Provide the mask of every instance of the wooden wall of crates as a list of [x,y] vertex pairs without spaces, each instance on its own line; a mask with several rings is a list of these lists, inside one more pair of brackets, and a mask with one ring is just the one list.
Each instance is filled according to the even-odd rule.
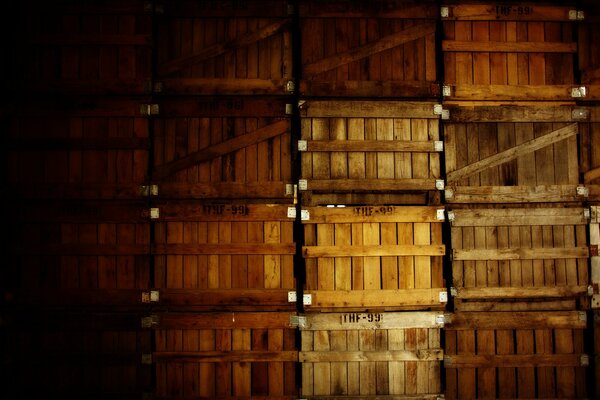
[[4,188],[1,339],[3,371],[0,381],[5,397],[122,398],[422,398],[592,398],[599,394],[600,222],[600,52],[595,42],[600,31],[600,8],[593,0],[507,2],[436,0],[291,0],[61,1],[8,2],[0,23],[6,62],[1,63],[1,183]]

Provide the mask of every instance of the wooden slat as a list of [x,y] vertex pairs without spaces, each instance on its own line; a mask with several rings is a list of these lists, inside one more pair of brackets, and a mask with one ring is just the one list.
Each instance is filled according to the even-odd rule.
[[310,219],[302,221],[305,224],[314,224],[325,223],[329,224],[338,223],[384,222],[419,222],[442,223],[437,218],[437,207],[401,206],[356,206],[354,207],[337,208],[319,207],[308,207],[304,208],[310,213]]
[[84,33],[72,34],[53,34],[47,33],[39,37],[31,38],[30,43],[38,45],[47,45],[70,46],[78,45],[85,46],[98,45],[133,46],[150,46],[152,43],[151,35],[137,34],[138,35],[120,34],[109,34],[105,33],[99,34],[88,34]]
[[479,299],[504,298],[518,299],[543,297],[544,298],[575,297],[587,295],[587,286],[555,286],[553,287],[488,287],[466,288],[456,288],[456,293],[455,297],[459,299]]
[[521,53],[575,53],[577,50],[577,43],[549,42],[527,42],[483,41],[470,41],[444,40],[442,43],[442,50],[448,52],[472,52]]
[[448,181],[457,181],[483,171],[486,169],[508,162],[526,154],[529,154],[535,151],[575,135],[579,132],[577,124],[572,124],[554,131],[516,146],[510,149],[503,151],[462,168],[448,173],[447,176]]
[[86,79],[50,79],[42,81],[38,81],[24,82],[23,85],[27,87],[30,92],[52,95],[59,93],[63,95],[114,95],[118,94],[125,95],[147,95],[148,91],[147,82],[139,77],[130,79],[124,78],[118,79],[108,79],[104,78],[101,80],[96,79],[92,80]]
[[491,313],[483,312],[455,313],[450,315],[450,321],[444,325],[444,329],[449,330],[493,329],[497,330],[506,329],[586,329],[587,323],[586,312],[558,312],[499,312]]
[[20,150],[24,151],[41,150],[59,150],[63,151],[76,150],[147,150],[149,142],[147,138],[89,138],[81,139],[32,137],[25,139],[11,139],[7,146],[12,150]]
[[325,330],[329,331],[341,330],[346,331],[350,330],[373,329],[401,329],[424,328],[438,328],[442,325],[438,322],[438,317],[445,316],[439,312],[386,312],[377,314],[371,313],[330,313],[308,314],[302,315],[305,320],[300,326],[300,331],[312,331]]
[[196,95],[214,95],[227,94],[250,95],[273,95],[285,93],[285,87],[288,81],[287,79],[238,78],[169,78],[165,79],[161,79],[162,87],[161,93],[181,95],[181,94]]
[[176,183],[168,182],[160,183],[159,188],[159,193],[162,198],[193,199],[277,199],[288,198],[288,202],[292,202],[293,198],[286,195],[286,186],[287,182],[275,181],[268,181],[266,182],[253,182],[241,183],[229,182],[207,183]]
[[190,154],[180,159],[161,165],[157,166],[153,174],[153,178],[159,180],[163,179],[179,171],[233,152],[283,134],[289,131],[289,120],[282,120],[258,129],[252,132],[234,138]]
[[399,32],[379,39],[378,41],[364,45],[360,47],[308,64],[303,67],[303,76],[311,76],[340,67],[341,66],[359,60],[392,48],[415,40],[429,34],[435,33],[435,24],[431,23],[422,23]]
[[455,261],[468,260],[521,260],[562,259],[587,258],[589,254],[588,247],[583,247],[565,248],[513,248],[491,249],[454,249],[452,254]]
[[513,299],[511,302],[499,302],[494,300],[490,301],[463,301],[458,298],[455,302],[455,310],[462,312],[478,312],[482,311],[489,312],[527,312],[536,311],[534,312],[553,310],[567,311],[576,309],[577,305],[575,299],[559,300],[555,299],[545,300],[536,299],[534,302],[526,300],[518,302]]
[[175,255],[204,255],[208,254],[213,255],[248,255],[252,254],[267,255],[294,255],[296,250],[294,244],[264,243],[242,243],[220,244],[161,244],[157,243],[152,245],[152,254],[158,255],[162,254]]
[[254,118],[265,117],[270,117],[281,118],[286,116],[286,104],[290,101],[285,98],[272,98],[253,97],[249,98],[239,97],[209,97],[209,96],[198,98],[188,96],[166,97],[160,103],[160,117],[193,117],[197,118],[200,115],[205,118],[212,117],[250,117]]
[[436,179],[407,179],[378,179],[374,180],[362,179],[314,179],[308,180],[308,185],[306,189],[316,191],[381,191],[399,191],[422,190],[436,190]]
[[166,313],[158,314],[159,322],[157,329],[215,329],[219,330],[240,329],[289,329],[289,316],[294,314],[283,312],[244,312],[242,313],[230,312],[228,313],[205,313],[201,314],[193,313]]
[[502,368],[517,367],[521,368],[526,367],[564,367],[568,366],[581,367],[583,354],[546,354],[522,355],[460,355],[444,356],[444,368],[470,368],[491,367]]
[[437,98],[440,93],[440,84],[423,81],[405,82],[407,81],[363,81],[355,80],[333,81],[301,80],[300,85],[300,94],[304,96],[327,97],[367,97],[371,98],[390,97],[431,98]]
[[448,100],[461,100],[470,101],[474,100],[495,101],[509,100],[522,101],[532,100],[537,101],[565,101],[572,102],[571,91],[573,85],[534,85],[530,84],[512,85],[486,85],[470,84],[461,83],[452,86],[452,93]]
[[288,216],[288,206],[276,204],[251,204],[241,203],[219,204],[200,204],[194,201],[166,202],[157,201],[152,205],[159,208],[160,212],[160,217],[158,221],[174,221],[178,222],[189,221],[232,221],[242,222],[287,221],[294,220]]
[[484,106],[446,105],[444,107],[450,109],[450,119],[454,122],[524,122],[528,123],[533,122],[573,122],[573,112],[578,110],[589,117],[591,113],[589,108],[576,106],[537,106],[533,105],[527,106],[518,105]]
[[295,303],[288,302],[288,293],[289,289],[248,289],[229,288],[225,289],[159,289],[160,300],[158,304],[163,305],[179,307],[192,307],[194,308],[206,306],[210,308],[218,306],[247,307],[248,311],[256,310],[257,307],[271,307],[280,309],[285,308],[295,309]]
[[324,3],[317,1],[306,1],[301,3],[299,9],[300,18],[333,18],[337,17],[344,18],[387,18],[410,19],[434,19],[440,14],[437,6],[431,2],[419,3],[402,0],[393,0],[383,4],[368,2],[356,2],[345,0],[337,0]]
[[362,290],[358,291],[342,290],[333,291],[329,290],[307,291],[306,293],[312,294],[312,305],[306,307],[307,309],[316,308],[345,308],[349,309],[358,308],[363,309],[371,307],[385,308],[396,307],[410,307],[439,306],[444,304],[439,301],[439,294],[446,289],[400,289],[396,290]]
[[228,352],[212,351],[190,352],[154,352],[152,355],[153,361],[157,363],[196,363],[200,362],[205,363],[238,362],[242,363],[257,362],[297,362],[299,353],[296,351],[260,351],[256,350],[250,351],[242,351],[237,350]]
[[322,140],[311,140],[306,142],[307,146],[307,152],[362,152],[366,151],[389,152],[436,152],[434,141],[412,141],[390,140],[332,140],[328,141]]
[[445,254],[445,246],[441,245],[365,245],[361,246],[355,245],[347,245],[325,246],[320,245],[318,246],[304,246],[302,251],[305,258],[322,258],[346,256],[430,256],[441,256]]
[[453,210],[454,218],[452,225],[456,227],[473,226],[502,226],[521,225],[525,226],[529,225],[533,226],[546,225],[584,225],[588,223],[582,208],[509,208],[505,209],[481,209]]
[[540,186],[481,186],[477,187],[459,186],[454,186],[446,187],[445,192],[445,202],[459,204],[488,203],[505,203],[550,202],[579,202],[583,200],[582,196],[577,195],[577,185],[544,185]]
[[180,71],[184,68],[188,67],[208,59],[216,57],[225,53],[270,37],[288,28],[290,21],[287,19],[282,19],[261,28],[255,31],[224,43],[218,43],[203,49],[198,53],[177,59],[169,61],[159,66],[159,75],[162,76],[170,75]]
[[424,118],[439,119],[439,115],[434,114],[433,109],[435,103],[429,102],[411,102],[389,101],[330,101],[310,100],[300,105],[302,117],[316,118],[354,117],[359,116],[362,118]]
[[439,349],[425,349],[414,351],[407,350],[351,351],[315,351],[311,352],[303,351],[299,352],[299,358],[300,362],[348,362],[401,361],[436,361],[444,359],[443,350]]
[[[449,6],[449,20],[480,21],[493,21],[497,20],[518,21],[569,21],[569,12],[574,7],[549,5],[541,5],[533,3],[509,4],[505,5],[497,4],[459,4]],[[524,7],[528,7],[527,11]]]

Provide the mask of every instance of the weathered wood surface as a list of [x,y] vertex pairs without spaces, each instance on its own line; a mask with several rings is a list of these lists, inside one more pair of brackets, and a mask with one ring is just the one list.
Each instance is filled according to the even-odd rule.
[[442,279],[442,257],[445,252],[441,235],[441,221],[438,217],[438,210],[434,207],[357,206],[344,208],[307,207],[310,218],[303,221],[305,228],[305,240],[303,251],[306,262],[306,289],[314,298],[310,309],[333,309],[343,307],[358,309],[382,308],[392,310],[396,307],[403,309],[414,307],[419,309],[444,306],[439,295],[444,290]]
[[302,396],[324,398],[377,398],[381,396],[387,398],[409,398],[413,397],[426,398],[441,391],[440,368],[440,360],[443,354],[440,344],[440,328],[433,326],[432,321],[420,321],[421,313],[343,313],[339,314],[312,314],[306,316],[309,329],[301,327],[301,345],[300,360],[302,364]]
[[[457,288],[455,309],[464,311],[463,304],[471,311],[488,309],[490,299],[504,302],[504,310],[510,310],[513,305],[515,310],[526,309],[524,304],[513,304],[510,300],[530,301],[534,300],[583,299],[587,296],[587,288],[589,280],[587,266],[589,254],[586,235],[587,219],[582,208],[486,208],[454,210],[451,232],[453,253],[454,257],[452,263],[453,286]],[[568,304],[548,303],[548,309],[564,309]]]
[[[277,294],[281,294],[282,290],[295,290],[293,257],[296,251],[293,235],[293,219],[287,216],[288,205],[236,204],[215,204],[201,205],[179,203],[162,207],[161,221],[155,224],[155,242],[152,248],[155,268],[154,282],[158,289],[196,289],[197,295],[189,298],[190,303],[198,296],[205,303],[193,305],[217,308],[230,308],[254,306],[258,309],[267,309],[275,305],[270,301],[260,304],[260,300],[272,290]],[[295,304],[289,304],[284,308],[293,308]],[[234,294],[244,295],[236,300]],[[222,293],[211,297],[217,290]]]
[[445,162],[448,182],[447,201],[461,203],[559,202],[585,200],[584,195],[577,192],[577,187],[580,183],[579,170],[578,139],[583,141],[587,134],[584,129],[591,114],[591,108],[566,106],[550,107],[513,106],[497,111],[489,107],[450,107],[451,118],[457,120],[444,125]]
[[437,5],[430,1],[417,3],[410,1],[395,1],[384,4],[376,2],[366,3],[336,1],[325,4],[315,1],[307,1],[300,4],[300,28],[302,48],[302,80],[300,90],[301,94],[309,96],[348,96],[383,97],[388,96],[407,97],[436,97],[440,89],[433,85],[436,80],[435,41]]
[[307,101],[301,105],[302,121],[302,138],[307,150],[301,150],[301,178],[306,181],[306,190],[313,193],[362,193],[367,192],[390,193],[415,192],[435,192],[437,180],[441,177],[439,152],[443,150],[443,143],[439,142],[439,123],[433,111],[434,103],[372,102],[343,101]]
[[204,2],[200,5],[189,2],[175,2],[164,6],[165,14],[158,22],[158,41],[157,45],[158,77],[162,84],[161,93],[190,94],[239,94],[254,95],[258,93],[284,95],[288,93],[286,85],[292,78],[292,64],[291,21],[286,4],[274,2],[247,1],[239,3]]
[[[159,183],[159,196],[186,197],[197,195],[210,198],[246,199],[250,198],[275,199],[286,202],[293,201],[289,196],[286,200],[285,185],[291,183],[291,136],[289,119],[285,117],[285,111],[278,112],[279,107],[285,108],[285,103],[279,100],[216,99],[213,103],[204,99],[184,101],[182,108],[177,107],[178,101],[169,100],[165,104],[174,112],[166,111],[169,117],[157,118],[154,123],[154,164],[152,174],[153,181]],[[164,183],[165,192],[160,190]]]
[[546,313],[529,312],[525,313],[456,313],[451,316],[460,324],[454,328],[450,322],[445,328],[445,350],[444,363],[446,374],[446,398],[482,398],[489,397],[512,398],[585,398],[588,394],[586,383],[588,357],[585,353],[584,344],[585,314],[579,312],[559,313]]
[[295,347],[294,328],[288,328],[290,313],[255,313],[238,313],[174,315],[167,313],[159,316],[159,321],[156,333],[156,349],[152,357],[156,360],[156,394],[160,397],[210,397],[214,398],[227,397],[233,398],[255,396],[290,396],[296,393],[295,370],[294,365],[298,354]]
[[481,4],[477,5],[449,5],[450,17],[443,21],[444,36],[443,49],[445,83],[452,86],[451,100],[572,100],[570,90],[575,85],[573,52],[576,45],[573,36],[573,22],[569,21],[567,7],[546,6],[535,4],[504,5]]

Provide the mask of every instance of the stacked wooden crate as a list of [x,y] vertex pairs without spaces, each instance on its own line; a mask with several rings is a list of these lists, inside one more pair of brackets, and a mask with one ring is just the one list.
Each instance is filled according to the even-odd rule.
[[2,111],[6,171],[5,192],[7,232],[2,273],[3,304],[4,394],[22,398],[44,396],[65,398],[131,396],[150,389],[151,369],[142,364],[142,354],[151,352],[151,335],[138,325],[143,309],[142,292],[149,288],[149,256],[150,234],[146,198],[138,189],[146,182],[149,136],[146,118],[140,114],[140,106],[149,100],[144,86],[150,78],[151,18],[142,1],[133,1],[105,2],[101,8],[88,4],[18,4],[7,25],[15,30],[10,36],[18,39],[12,53],[5,61],[6,97],[12,100]]
[[436,82],[435,39],[437,8],[433,2],[413,2],[399,1],[382,3],[337,1],[327,2],[306,1],[299,4],[302,65],[300,88],[300,138],[298,145],[301,161],[299,188],[303,230],[304,286],[302,300],[305,313],[300,316],[302,380],[301,393],[303,398],[358,398],[391,397],[437,398],[442,393],[440,367],[443,356],[441,337],[447,293],[442,276],[442,260],[446,250],[441,237],[445,211],[439,205],[441,188],[440,153],[443,148],[439,135],[439,115],[434,101],[439,91]]
[[154,99],[159,111],[151,120],[151,129],[153,133],[151,183],[154,190],[150,206],[157,212],[153,224],[153,288],[156,297],[152,314],[155,345],[153,356],[156,377],[155,398],[296,398],[296,364],[298,357],[294,328],[290,326],[290,317],[295,316],[295,302],[288,302],[288,292],[296,289],[294,270],[295,239],[293,193],[285,194],[291,186],[291,116],[288,84],[292,79],[291,20],[286,2],[277,1],[223,2],[219,1],[179,1],[165,3],[162,12],[157,16],[156,71],[154,82]]
[[586,152],[589,137],[585,132],[591,111],[578,101],[590,92],[577,81],[576,61],[577,41],[574,33],[582,16],[575,7],[540,4],[517,5],[471,4],[444,2],[442,13],[444,32],[442,47],[444,62],[444,108],[449,110],[449,120],[444,122],[445,153],[447,188],[445,194],[451,228],[453,302],[455,311],[446,327],[446,398],[582,398],[588,396],[586,368],[589,363],[585,336],[589,286],[587,225],[589,221],[588,188],[582,185],[578,144]]

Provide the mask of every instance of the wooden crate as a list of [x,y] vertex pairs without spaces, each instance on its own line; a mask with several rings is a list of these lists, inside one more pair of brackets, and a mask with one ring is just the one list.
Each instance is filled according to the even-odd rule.
[[295,330],[289,326],[291,313],[250,313],[159,314],[156,329],[156,349],[152,357],[156,367],[156,398],[229,398],[234,399],[265,398],[293,399],[297,398],[295,367],[298,357],[295,342]]
[[446,399],[501,398],[588,398],[586,371],[589,361],[584,349],[584,331],[586,327],[586,314],[582,312],[530,312],[512,313],[503,312],[499,313],[460,313],[452,314],[450,323],[445,324],[445,347],[444,366],[446,373]]
[[590,118],[591,108],[575,106],[449,106],[450,119],[444,126],[446,179],[447,183],[445,198],[448,203],[516,203],[539,202],[585,202],[586,191],[578,188],[580,182],[579,174],[578,141],[577,137],[580,132],[583,140],[585,122]]
[[132,314],[100,314],[92,312],[51,312],[37,308],[27,308],[14,315],[4,313],[2,330],[3,342],[4,384],[3,391],[6,398],[30,398],[34,396],[44,396],[56,398],[133,398],[152,389],[151,366],[142,364],[142,354],[151,354],[151,332],[140,330],[140,318]]
[[154,281],[156,287],[161,293],[159,305],[186,306],[201,309],[265,310],[270,311],[277,309],[295,309],[295,303],[288,303],[287,292],[295,289],[293,257],[296,251],[293,234],[293,218],[288,217],[288,205],[234,204],[204,204],[179,202],[159,205],[160,217],[155,224],[155,240],[153,248],[155,271]]
[[302,55],[302,77],[300,93],[306,96],[394,97],[436,98],[440,94],[437,74],[435,41],[436,29],[435,21],[440,10],[435,1],[396,0],[364,2],[345,0],[322,2],[313,0],[299,2]]
[[587,217],[586,210],[580,207],[562,208],[536,207],[504,208],[474,208],[454,209],[448,213],[451,221],[452,259],[452,272],[456,311],[484,311],[571,310],[587,305],[588,281],[588,250],[586,234]]
[[577,43],[573,33],[577,23],[569,18],[569,11],[577,8],[568,4],[554,5],[550,3],[500,4],[489,2],[464,2],[444,1],[443,38],[442,46],[444,65],[444,83],[452,88],[447,100],[468,101],[487,100],[510,101],[535,100],[572,100],[571,89],[576,86],[574,65],[577,49]]
[[596,205],[600,200],[600,155],[597,149],[597,144],[600,139],[600,107],[596,106],[590,106],[589,111],[590,118],[588,122],[584,123],[580,123],[581,140],[580,149],[580,171],[583,172],[583,181],[585,186],[588,190],[588,200]]
[[38,1],[17,5],[14,26],[12,34],[22,38],[14,50],[12,76],[15,81],[7,83],[20,92],[24,89],[35,92],[53,94],[141,94],[148,93],[151,87],[152,33],[152,9],[148,10],[143,0],[127,0],[122,1],[88,2],[83,3],[69,2],[50,3]]
[[200,2],[183,0],[164,3],[164,14],[158,19],[158,44],[156,49],[158,60],[158,76],[161,92],[168,94],[263,94],[287,95],[290,91],[287,85],[292,79],[291,9],[287,2],[275,0],[261,1],[256,0],[230,1],[209,0]]
[[222,199],[239,201],[243,199],[258,199],[285,202],[292,202],[292,192],[286,199],[286,184],[291,184],[291,147],[290,120],[286,113],[286,103],[284,99],[266,98],[216,98],[186,99],[179,98],[161,101],[160,106],[160,116],[154,119],[154,162],[152,178],[159,186],[159,196],[163,198],[185,198]]
[[429,204],[439,202],[439,189],[444,189],[441,177],[439,152],[443,150],[439,134],[439,116],[434,112],[435,104],[427,102],[367,101],[325,101],[309,100],[301,103],[301,139],[298,149],[303,150],[301,158],[301,178],[302,202],[306,205],[333,204]]
[[444,309],[446,291],[442,276],[442,259],[445,252],[442,236],[443,209],[432,207],[386,206],[357,206],[344,208],[310,207],[303,210],[303,223],[305,227],[305,242],[302,250],[306,263],[306,293],[312,295],[312,304],[304,306],[306,310],[330,311],[343,309],[347,311],[417,309]]
[[443,358],[443,351],[440,344],[440,328],[444,322],[444,314],[432,312],[407,312],[401,313],[388,312],[384,313],[345,313],[309,314],[301,317],[300,326],[302,341],[299,357],[302,364],[302,398],[355,398],[406,398],[437,399],[441,395],[440,362]]

